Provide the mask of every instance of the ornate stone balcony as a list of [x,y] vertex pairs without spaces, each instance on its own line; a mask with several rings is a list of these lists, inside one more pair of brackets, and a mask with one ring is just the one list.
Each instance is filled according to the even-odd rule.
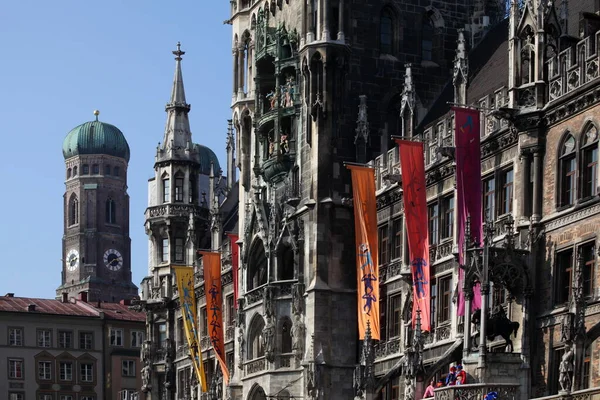
[[457,399],[464,400],[482,400],[486,394],[492,391],[496,391],[499,395],[499,399],[515,399],[519,398],[519,384],[493,384],[470,384],[455,386],[448,386],[434,390],[435,400],[453,400]]
[[392,355],[400,355],[400,346],[401,342],[400,337],[396,337],[387,341],[381,342],[375,345],[375,355],[376,359],[384,358],[388,357]]
[[207,217],[208,213],[207,210],[192,204],[174,203],[176,204],[165,204],[154,206],[148,207],[145,212],[145,218],[149,219],[167,217],[184,217],[188,218],[189,214],[194,213],[199,214],[200,217]]
[[287,154],[283,154],[278,157],[273,156],[265,160],[262,165],[262,170],[264,179],[270,182],[275,182],[280,180],[284,178],[287,173],[290,169],[292,164],[290,156]]

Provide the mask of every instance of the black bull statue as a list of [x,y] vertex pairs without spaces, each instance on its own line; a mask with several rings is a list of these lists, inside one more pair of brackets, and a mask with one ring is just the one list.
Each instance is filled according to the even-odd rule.
[[[494,340],[497,336],[501,336],[505,341],[505,350],[506,352],[510,346],[510,352],[513,352],[513,344],[511,338],[511,333],[516,337],[520,324],[514,321],[510,321],[506,316],[503,309],[499,310],[494,310],[487,321],[485,334],[488,340],[490,341]],[[481,310],[479,309],[472,314],[472,323],[480,327],[481,319]]]

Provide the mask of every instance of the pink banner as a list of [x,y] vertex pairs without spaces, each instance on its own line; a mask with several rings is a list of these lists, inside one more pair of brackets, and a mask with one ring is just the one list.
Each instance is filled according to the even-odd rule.
[[403,199],[404,203],[410,262],[413,282],[413,299],[412,322],[414,329],[418,309],[420,310],[421,324],[421,330],[430,332],[431,328],[430,313],[430,285],[429,242],[424,155],[423,142],[417,142],[396,140],[399,150],[402,178]]
[[[480,132],[480,119],[478,110],[454,107],[455,117],[455,155],[456,163],[457,217],[458,251],[460,266],[464,265],[465,249],[467,220],[470,219],[470,227],[471,239],[481,245],[483,231],[482,220],[482,198]],[[457,312],[460,317],[465,314],[465,298],[463,289],[464,279],[464,270],[459,268],[458,308]],[[481,308],[480,284],[478,282],[473,288],[473,297],[471,305],[471,312]]]

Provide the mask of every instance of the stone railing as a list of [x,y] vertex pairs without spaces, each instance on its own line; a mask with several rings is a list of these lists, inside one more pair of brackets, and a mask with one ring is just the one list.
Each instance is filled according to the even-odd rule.
[[432,245],[430,248],[430,262],[433,263],[436,261],[446,257],[453,254],[452,252],[453,248],[453,240],[446,240],[436,245]]
[[209,336],[202,336],[200,340],[200,346],[203,351],[206,350],[208,350],[211,346],[211,341]]
[[189,346],[186,344],[182,344],[184,345],[177,346],[176,353],[176,358],[181,358],[186,357],[190,354],[189,351]]
[[257,359],[250,361],[245,364],[245,371],[246,375],[257,373],[266,370],[266,361],[264,357],[262,357]]
[[256,303],[261,302],[263,299],[263,295],[264,287],[259,287],[259,288],[251,290],[245,294],[246,302],[246,306]]
[[463,400],[481,400],[489,392],[494,391],[498,393],[498,398],[504,400],[519,400],[519,384],[499,384],[470,384],[454,386],[449,386],[437,389],[434,392],[436,400],[454,400],[458,399]]
[[395,259],[388,264],[380,268],[380,274],[379,279],[381,284],[388,280],[394,277],[401,275],[403,271],[402,259]]
[[277,368],[291,368],[295,366],[294,361],[294,354],[282,354],[278,356]]
[[551,400],[555,399],[560,400],[592,400],[600,398],[600,387],[593,388],[577,391],[571,392],[567,394],[562,394],[562,393],[555,395],[530,399],[533,400]]
[[387,341],[379,343],[375,345],[375,358],[383,358],[387,357],[391,355],[399,355],[400,351],[400,346],[401,342],[400,337],[396,337]]
[[451,324],[448,323],[446,324],[435,327],[435,335],[436,341],[446,340],[451,338]]
[[145,218],[148,219],[166,216],[181,216],[186,217],[192,214],[197,214],[199,213],[201,217],[206,217],[207,211],[198,207],[194,205],[188,204],[180,204],[177,203],[173,204],[166,204],[155,206],[148,207],[145,212]]

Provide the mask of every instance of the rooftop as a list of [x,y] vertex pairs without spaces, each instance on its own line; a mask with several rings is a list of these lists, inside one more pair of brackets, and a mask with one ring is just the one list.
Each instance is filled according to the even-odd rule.
[[66,302],[54,299],[48,299],[21,297],[15,297],[11,292],[7,295],[0,297],[0,312],[46,315],[55,315],[81,317],[95,317],[100,318],[100,311],[104,314],[104,319],[140,322],[145,321],[145,314],[131,310],[128,305],[117,303],[88,303],[81,300],[73,300]]

